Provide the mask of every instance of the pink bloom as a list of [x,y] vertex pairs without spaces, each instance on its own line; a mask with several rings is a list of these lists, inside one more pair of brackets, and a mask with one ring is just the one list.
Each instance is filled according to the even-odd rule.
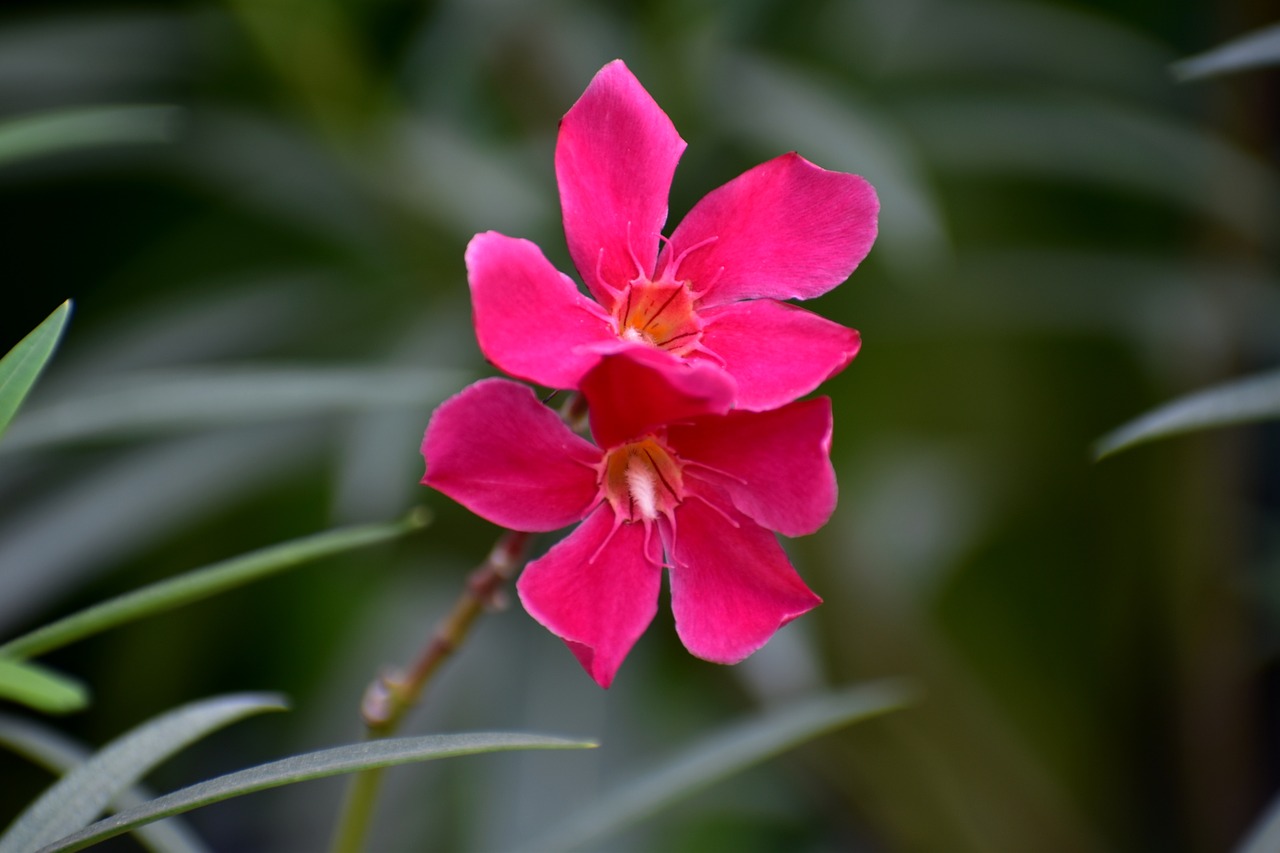
[[427,428],[422,446],[428,469],[423,481],[498,525],[521,531],[550,531],[581,521],[574,531],[525,569],[516,586],[527,612],[562,639],[600,686],[608,687],[622,661],[656,614],[662,568],[670,568],[671,597],[678,634],[688,651],[709,661],[734,664],[757,650],[783,625],[821,603],[793,569],[772,530],[792,537],[813,532],[827,522],[836,502],[836,483],[829,459],[832,419],[827,397],[795,402],[767,412],[730,411],[733,385],[715,366],[697,363],[676,370],[669,353],[632,344],[619,353],[605,356],[582,379],[595,445],[575,434],[526,386],[504,379],[484,379],[439,406]]
[[601,353],[615,351],[630,341],[646,343],[693,363],[708,361],[726,371],[737,383],[735,406],[751,410],[770,409],[808,393],[850,363],[860,347],[859,333],[778,300],[814,298],[845,280],[869,251],[877,231],[878,200],[872,187],[859,176],[822,170],[793,152],[759,165],[702,198],[658,251],[673,171],[685,145],[664,113],[620,60],[604,66],[561,122],[555,160],[566,235],[572,260],[595,301],[581,294],[571,279],[556,270],[533,243],[488,231],[473,238],[466,253],[477,337],[486,356],[505,372],[551,388],[575,388]]

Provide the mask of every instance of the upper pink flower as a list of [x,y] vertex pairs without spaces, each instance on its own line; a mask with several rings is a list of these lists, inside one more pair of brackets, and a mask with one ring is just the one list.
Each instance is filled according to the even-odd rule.
[[624,658],[656,613],[662,570],[670,567],[671,598],[678,634],[689,652],[713,662],[734,663],[756,651],[784,624],[821,603],[793,569],[772,530],[791,536],[811,533],[823,525],[835,507],[836,483],[829,459],[832,419],[827,397],[796,402],[768,412],[730,411],[733,383],[709,364],[673,370],[672,355],[634,344],[602,359],[582,379],[595,445],[575,434],[526,386],[504,379],[481,380],[439,406],[424,435],[425,482],[498,525],[521,531],[551,531],[581,520],[580,526],[523,571],[516,588],[527,611],[568,645],[590,676],[607,688]]
[[877,230],[878,200],[872,187],[859,176],[823,170],[793,152],[759,165],[703,197],[658,250],[673,172],[685,145],[669,119],[620,60],[605,65],[561,122],[555,160],[566,235],[571,257],[594,301],[581,294],[571,279],[557,271],[533,243],[491,232],[476,235],[466,253],[478,341],[487,358],[507,373],[548,387],[575,388],[602,352],[616,351],[627,342],[642,342],[694,363],[707,360],[736,380],[735,406],[751,410],[769,409],[802,396],[847,365],[859,350],[859,333],[777,300],[814,298],[844,281],[871,249]]

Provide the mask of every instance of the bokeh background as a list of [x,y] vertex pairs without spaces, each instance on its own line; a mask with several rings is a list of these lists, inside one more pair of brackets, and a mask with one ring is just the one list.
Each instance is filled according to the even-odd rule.
[[[12,120],[70,108],[103,108],[51,150],[0,162],[0,350],[13,344],[68,296],[77,308],[60,353],[0,448],[0,635],[10,636],[121,590],[334,524],[393,519],[426,504],[437,522],[411,540],[334,559],[73,646],[45,660],[88,681],[96,702],[58,727],[94,745],[173,705],[226,690],[284,690],[295,709],[219,733],[153,774],[155,789],[359,737],[358,696],[379,667],[409,657],[498,532],[421,486],[420,433],[438,401],[489,370],[473,344],[462,253],[469,236],[487,228],[533,239],[568,270],[551,162],[557,121],[604,62],[622,56],[690,142],[674,182],[670,226],[709,189],[785,150],[869,178],[883,199],[880,240],[852,279],[811,307],[864,333],[861,356],[824,390],[834,398],[840,506],[826,530],[786,545],[824,604],[738,668],[708,665],[683,653],[663,612],[605,693],[517,606],[485,618],[430,693],[408,731],[534,730],[602,738],[604,748],[587,753],[488,756],[394,771],[375,846],[384,849],[517,849],[601,789],[758,707],[879,676],[909,676],[924,690],[914,708],[846,729],[711,789],[600,846],[612,850],[1220,851],[1232,847],[1277,786],[1276,649],[1280,594],[1280,432],[1257,426],[1177,438],[1094,463],[1089,448],[1106,431],[1175,395],[1279,363],[1277,70],[1179,84],[1168,65],[1272,19],[1266,1],[705,0],[591,3],[580,0],[229,0],[224,3],[8,3],[0,8],[0,117]],[[333,779],[249,797],[192,814],[191,823],[219,850],[310,850],[323,848],[343,784]],[[49,783],[45,774],[0,754],[0,823]]]

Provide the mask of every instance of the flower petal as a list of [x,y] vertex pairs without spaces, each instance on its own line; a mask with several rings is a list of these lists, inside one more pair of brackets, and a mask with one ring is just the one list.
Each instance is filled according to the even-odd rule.
[[600,450],[571,431],[554,412],[540,402],[529,387],[497,377],[476,382],[440,405],[430,419],[421,448],[427,464],[423,483],[438,490],[495,524],[521,531],[551,531],[582,519],[600,496],[595,467],[602,460]]
[[641,437],[668,423],[702,415],[729,411],[735,392],[732,379],[717,367],[705,362],[686,362],[664,351],[642,344],[623,344],[620,351],[604,355],[598,364],[583,377],[580,387],[589,404],[592,434],[601,448],[610,449],[628,440]]
[[661,580],[661,565],[646,557],[646,545],[660,555],[658,542],[647,543],[645,525],[624,523],[614,528],[614,514],[608,506],[601,506],[574,532],[525,568],[516,584],[520,599],[531,616],[566,643],[584,668],[601,687],[608,688],[622,661],[655,616]]
[[726,415],[699,418],[690,423],[669,426],[666,442],[687,463],[701,463],[686,468],[686,475],[713,482],[727,494],[737,508],[765,528],[790,536],[810,534],[825,524],[835,508],[837,493],[835,474],[829,458],[833,423],[830,400],[824,397],[795,403],[765,412],[732,411]]
[[534,243],[491,232],[476,235],[467,246],[466,257],[477,339],[485,356],[503,371],[529,381],[555,388],[575,388],[585,371],[598,360],[595,348],[618,343],[608,315],[597,304],[581,294],[569,278],[555,269]]
[[860,333],[792,305],[768,299],[761,299],[713,307],[700,312],[705,324],[701,343],[704,348],[718,358],[722,367],[736,380],[738,388],[736,407],[756,411],[774,408],[807,394],[848,365],[860,349]]
[[869,251],[877,233],[878,199],[872,186],[859,176],[823,170],[792,152],[759,165],[705,196],[676,228],[658,263],[659,275],[665,276],[668,261],[679,265],[671,274],[678,280],[690,281],[706,307],[746,298],[760,297],[805,299],[818,296],[845,280]]
[[561,122],[554,161],[570,255],[589,290],[608,309],[614,300],[608,288],[619,289],[639,275],[651,278],[660,234],[666,219],[669,191],[675,167],[685,146],[670,120],[620,59],[603,67]]
[[674,545],[674,567],[671,571],[671,597],[677,631],[685,647],[695,656],[718,663],[737,663],[763,646],[781,626],[822,602],[797,575],[774,535],[730,507],[721,507],[724,515],[697,499],[686,500],[676,512],[678,528]]

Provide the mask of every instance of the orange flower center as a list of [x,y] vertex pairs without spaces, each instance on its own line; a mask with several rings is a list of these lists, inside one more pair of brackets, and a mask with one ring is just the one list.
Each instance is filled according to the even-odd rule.
[[658,283],[640,280],[629,285],[617,301],[614,308],[614,318],[619,335],[625,340],[643,342],[682,356],[696,348],[701,338],[702,324],[697,315],[687,283],[669,281]]
[[684,498],[682,467],[672,452],[653,436],[611,449],[606,455],[603,466],[603,485],[605,496],[618,516],[629,522],[655,520],[661,514],[669,517]]

